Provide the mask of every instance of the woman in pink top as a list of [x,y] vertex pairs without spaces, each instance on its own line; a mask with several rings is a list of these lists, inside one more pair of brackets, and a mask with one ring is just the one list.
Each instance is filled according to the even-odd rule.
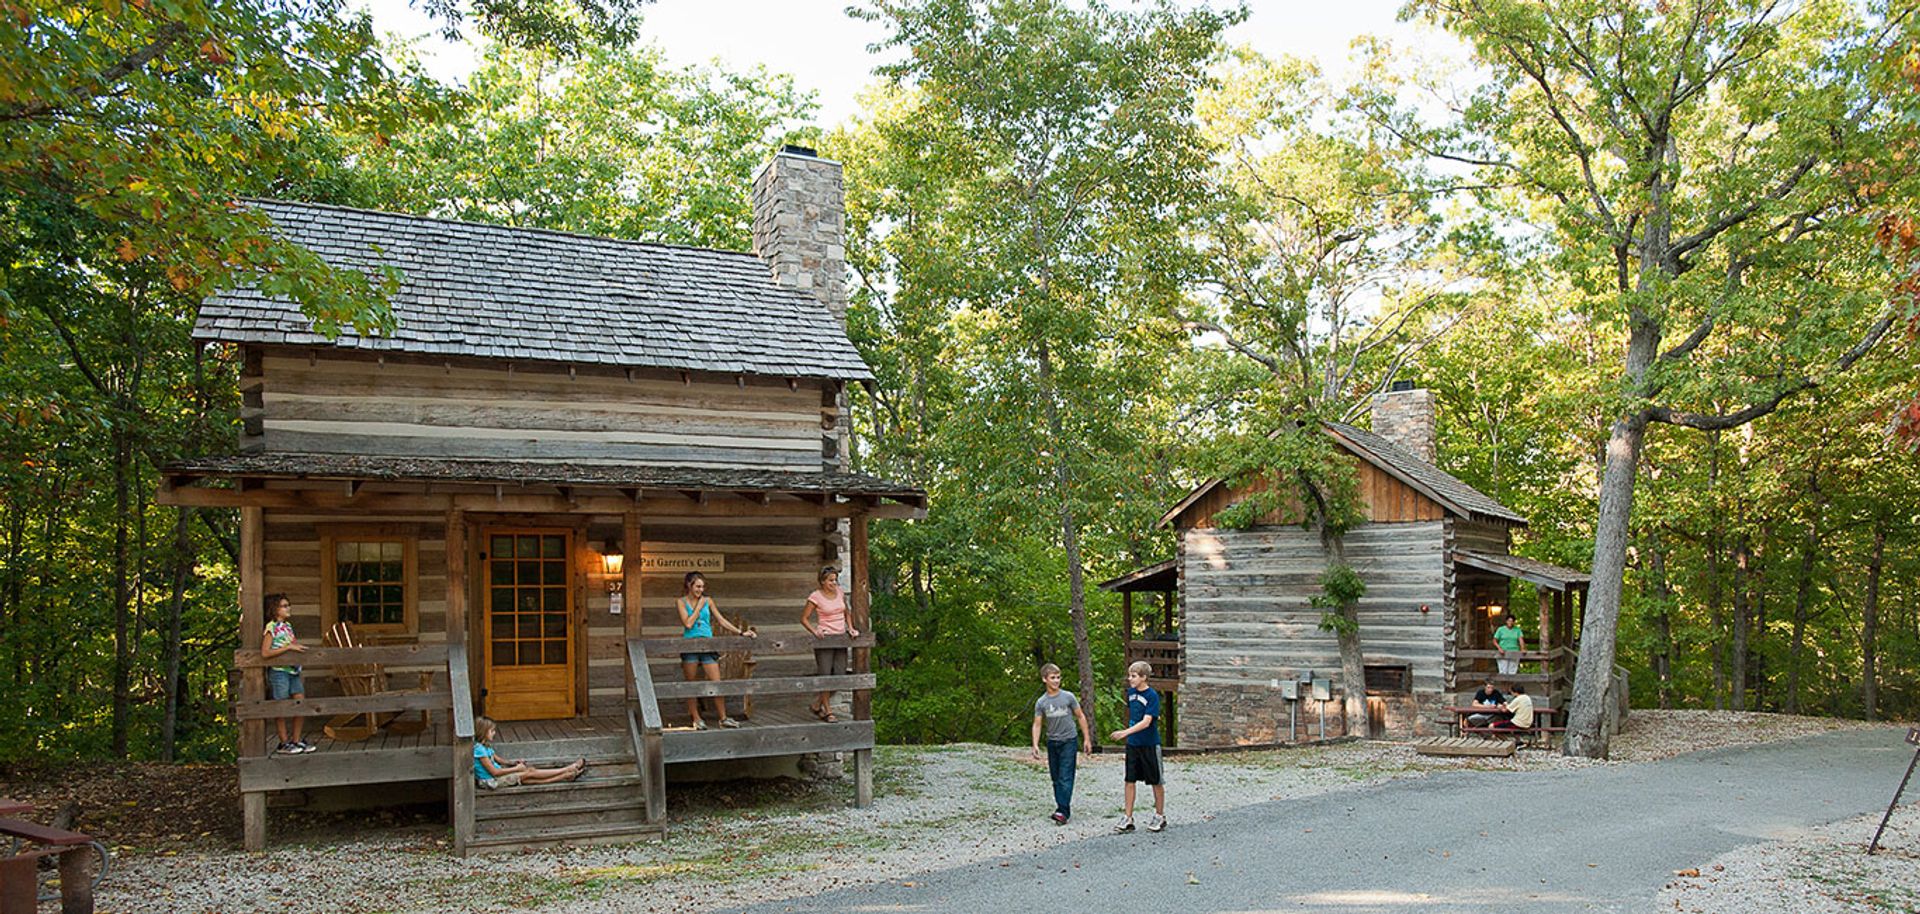
[[[839,635],[858,636],[858,631],[850,627],[844,592],[838,586],[837,569],[830,566],[822,569],[819,576],[819,588],[808,595],[800,623],[817,638]],[[844,675],[848,672],[850,648],[833,647],[827,648],[815,647],[817,675]],[[829,704],[832,694],[831,690],[819,692],[810,709],[817,717],[826,722],[838,722]]]

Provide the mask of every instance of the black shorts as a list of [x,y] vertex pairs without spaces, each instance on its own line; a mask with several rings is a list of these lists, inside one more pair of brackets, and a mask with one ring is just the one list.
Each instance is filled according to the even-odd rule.
[[1125,752],[1125,781],[1130,783],[1135,782],[1143,782],[1151,786],[1157,786],[1163,783],[1160,745],[1141,746],[1127,745]]

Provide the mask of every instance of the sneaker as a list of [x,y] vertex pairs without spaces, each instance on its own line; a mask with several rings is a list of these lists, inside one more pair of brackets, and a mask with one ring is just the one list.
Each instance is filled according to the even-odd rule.
[[1063,825],[1067,823],[1069,816],[1057,811],[1051,814],[1051,820],[1057,825]]
[[300,740],[295,742],[296,751],[303,754],[317,752],[318,746],[304,740]]
[[1155,813],[1148,821],[1145,828],[1150,832],[1160,832],[1166,827],[1167,821],[1164,816]]
[[1113,827],[1114,834],[1132,833],[1135,829],[1135,825],[1131,816],[1121,818],[1120,822]]
[[278,755],[290,755],[299,754],[301,751],[295,743],[291,742],[281,742],[273,749],[271,754]]
[[720,727],[729,729],[733,729],[741,727],[740,722],[730,717],[725,717],[720,722]]
[[692,724],[693,729],[697,731],[703,731],[708,729],[706,722],[702,719],[695,719]]

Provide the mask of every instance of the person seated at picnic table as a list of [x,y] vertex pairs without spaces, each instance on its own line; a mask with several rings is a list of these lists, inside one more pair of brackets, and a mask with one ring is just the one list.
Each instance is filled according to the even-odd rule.
[[1485,727],[1498,716],[1493,710],[1503,707],[1507,698],[1495,685],[1492,681],[1486,681],[1474,694],[1471,704],[1475,708],[1482,707],[1489,709],[1489,713],[1477,713],[1466,716],[1467,724],[1472,727]]
[[1528,730],[1533,727],[1535,714],[1531,697],[1527,695],[1523,685],[1516,683],[1509,686],[1512,695],[1506,703],[1505,708],[1512,714],[1508,719],[1492,721],[1488,726],[1496,730]]

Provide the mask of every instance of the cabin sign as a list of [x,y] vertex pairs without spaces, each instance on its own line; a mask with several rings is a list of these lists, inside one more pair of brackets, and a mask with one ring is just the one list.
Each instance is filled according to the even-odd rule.
[[675,573],[698,572],[705,574],[719,574],[725,571],[725,553],[660,553],[641,556],[640,568],[645,573]]

